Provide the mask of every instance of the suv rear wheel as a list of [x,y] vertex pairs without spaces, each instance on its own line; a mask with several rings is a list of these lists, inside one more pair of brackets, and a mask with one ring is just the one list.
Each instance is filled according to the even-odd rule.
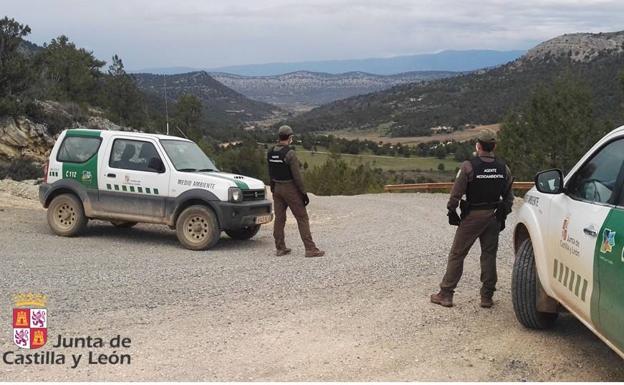
[[53,198],[47,210],[47,219],[50,227],[55,234],[69,237],[79,235],[85,228],[88,220],[85,215],[83,206],[80,200],[74,194],[62,194]]
[[260,225],[256,225],[234,230],[227,230],[225,231],[227,235],[234,239],[241,240],[247,240],[252,238],[258,233],[260,229]]
[[176,222],[176,233],[179,241],[185,248],[193,250],[203,250],[208,249],[216,245],[220,237],[220,230],[216,216],[210,208],[200,205],[193,205],[183,210]]
[[536,329],[546,329],[552,327],[558,315],[557,313],[551,313],[541,312],[537,310],[537,297],[540,284],[535,265],[535,259],[532,244],[530,239],[526,239],[519,248],[514,263],[512,277],[512,301],[515,314],[518,321],[527,328]]

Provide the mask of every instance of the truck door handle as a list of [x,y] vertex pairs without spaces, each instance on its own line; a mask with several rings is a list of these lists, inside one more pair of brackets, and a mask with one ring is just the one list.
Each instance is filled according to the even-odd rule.
[[593,237],[595,237],[597,236],[597,232],[594,230],[593,226],[591,226],[583,229],[584,233]]
[[116,176],[116,174],[110,173],[109,172],[106,176],[110,178],[115,178]]

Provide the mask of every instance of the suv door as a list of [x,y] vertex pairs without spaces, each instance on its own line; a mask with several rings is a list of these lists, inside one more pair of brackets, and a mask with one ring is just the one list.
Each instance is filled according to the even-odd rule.
[[164,158],[155,142],[148,139],[139,139],[120,136],[109,142],[107,154],[109,154],[102,167],[102,180],[100,192],[100,208],[108,213],[129,214],[143,217],[160,218],[165,217],[165,202],[169,185],[169,175],[163,161]]
[[552,243],[553,257],[550,263],[552,287],[565,304],[586,320],[597,324],[600,292],[600,280],[597,265],[596,250],[599,250],[604,231],[603,224],[614,206],[621,186],[622,168],[624,161],[624,139],[618,139],[608,143],[594,153],[568,180],[565,187],[565,194],[553,197],[551,209],[551,224],[552,232],[549,237]]
[[595,249],[594,272],[596,297],[598,302],[597,311],[593,311],[592,315],[601,333],[606,337],[620,350],[624,350],[624,193],[623,189],[624,171],[621,171],[618,180],[618,198],[614,201],[616,205],[610,211],[600,229]]

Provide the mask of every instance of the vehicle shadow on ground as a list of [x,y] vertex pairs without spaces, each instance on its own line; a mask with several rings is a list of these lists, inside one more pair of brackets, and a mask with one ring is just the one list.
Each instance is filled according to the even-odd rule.
[[[113,239],[117,241],[125,241],[137,244],[147,244],[165,246],[171,246],[176,249],[182,248],[177,238],[174,230],[171,230],[164,226],[152,225],[144,225],[140,224],[131,228],[119,228],[105,222],[89,223],[82,236],[84,237],[105,238]],[[267,243],[259,239],[253,239],[244,241],[233,239],[223,233],[218,243],[209,250],[220,251],[234,250],[239,251],[251,250]]]
[[[553,328],[545,331],[555,336],[560,337],[565,340],[572,338],[575,344],[582,348],[587,350],[589,355],[591,355],[590,350],[595,352],[600,351],[600,355],[608,354],[615,364],[616,363],[621,362],[621,358],[611,349],[607,345],[602,342],[600,338],[596,335],[580,321],[570,313],[562,313],[559,316]],[[624,376],[624,367],[620,371],[621,375]]]

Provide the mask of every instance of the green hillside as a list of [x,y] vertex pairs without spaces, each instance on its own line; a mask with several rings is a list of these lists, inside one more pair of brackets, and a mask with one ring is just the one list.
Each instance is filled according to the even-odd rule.
[[542,86],[551,85],[558,77],[571,75],[581,79],[588,84],[592,91],[595,104],[594,111],[597,119],[608,119],[617,123],[623,121],[617,110],[624,101],[618,80],[624,65],[623,41],[624,32],[607,34],[580,34],[560,37],[541,44],[516,61],[494,69],[420,84],[401,85],[388,90],[338,101],[320,107],[292,119],[288,122],[300,130],[310,131],[361,130],[377,130],[384,128],[390,136],[414,136],[431,134],[430,127],[449,126],[457,127],[466,124],[489,124],[501,122],[508,112],[527,101],[532,92]]

